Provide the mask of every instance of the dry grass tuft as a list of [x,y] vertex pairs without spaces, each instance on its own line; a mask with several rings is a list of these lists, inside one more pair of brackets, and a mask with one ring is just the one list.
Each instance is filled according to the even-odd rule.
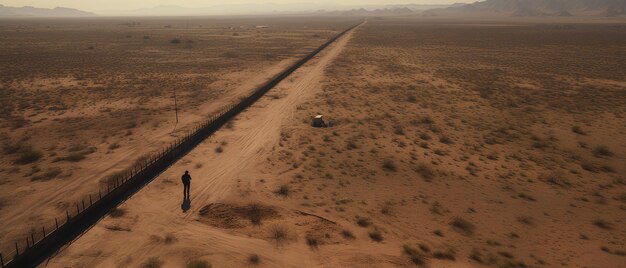
[[374,241],[378,242],[382,242],[383,241],[383,237],[381,232],[378,228],[374,228],[376,229],[371,230],[368,234],[370,238]]
[[612,228],[612,224],[602,219],[595,219],[597,220],[593,221],[593,224],[602,229],[607,230],[611,230]]
[[426,258],[424,254],[420,251],[409,245],[403,245],[404,254],[405,253],[409,256],[412,262],[416,265],[420,266],[424,266],[426,263]]
[[251,254],[248,258],[248,263],[253,264],[251,265],[256,265],[260,263],[260,259],[259,255],[255,254]]
[[394,172],[397,171],[397,167],[393,161],[389,159],[387,159],[383,161],[382,166],[385,170]]
[[186,266],[186,268],[211,268],[212,266],[211,264],[204,260],[192,260],[194,261],[190,261]]
[[349,230],[342,230],[341,234],[344,238],[349,239],[354,239],[356,238],[353,233]]
[[599,145],[594,148],[593,153],[596,157],[610,157],[614,156],[614,154],[607,146],[603,145]]
[[371,225],[371,223],[370,219],[363,217],[357,216],[356,223],[361,227],[367,227]]
[[285,185],[282,185],[274,192],[278,195],[282,197],[288,197],[290,192],[290,189],[288,185],[284,184]]
[[276,242],[276,243],[281,244],[289,240],[290,236],[290,232],[287,226],[280,224],[273,224],[269,229],[270,234],[270,238]]
[[158,268],[162,267],[164,262],[157,257],[151,257],[140,267],[145,268]]
[[20,151],[19,156],[15,161],[16,164],[27,164],[35,162],[39,160],[43,157],[43,154],[39,151],[31,147],[27,147],[25,148],[24,149]]
[[450,223],[450,225],[455,228],[454,229],[467,236],[474,234],[475,226],[466,220],[460,217],[455,217]]

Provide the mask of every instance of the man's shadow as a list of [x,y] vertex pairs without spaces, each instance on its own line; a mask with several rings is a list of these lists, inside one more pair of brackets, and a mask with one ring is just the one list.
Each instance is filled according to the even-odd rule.
[[185,197],[181,205],[181,208],[184,213],[188,211],[190,209],[191,205],[191,200],[187,197]]

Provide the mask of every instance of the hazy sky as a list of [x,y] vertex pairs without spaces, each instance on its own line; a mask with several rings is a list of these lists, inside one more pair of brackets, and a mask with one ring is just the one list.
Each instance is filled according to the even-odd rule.
[[127,10],[152,7],[162,5],[174,5],[186,7],[208,7],[227,4],[264,4],[268,3],[283,4],[307,3],[332,4],[330,3],[349,6],[378,5],[393,4],[407,4],[411,3],[418,4],[451,4],[457,2],[473,2],[476,0],[345,0],[323,1],[299,0],[231,0],[227,1],[219,0],[181,0],[177,1],[169,0],[164,1],[154,0],[0,0],[0,4],[8,6],[14,6],[18,7],[25,6],[30,6],[52,8],[59,6],[81,9],[87,11],[114,10]]

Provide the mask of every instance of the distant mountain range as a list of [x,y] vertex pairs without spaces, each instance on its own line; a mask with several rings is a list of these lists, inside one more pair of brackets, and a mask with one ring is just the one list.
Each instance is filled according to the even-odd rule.
[[435,8],[441,8],[448,7],[448,5],[406,5],[404,6],[392,6],[381,8],[372,9],[358,8],[346,10],[337,10],[333,11],[321,10],[314,12],[314,14],[321,15],[330,15],[353,16],[388,16],[409,15],[416,14],[421,11],[424,11]]
[[448,12],[479,13],[490,13],[515,16],[531,17],[538,16],[561,16],[584,15],[619,16],[626,15],[626,0],[485,0],[487,1],[477,2],[470,4],[456,4],[442,10],[432,10],[432,12],[441,11]]
[[[133,10],[113,10],[99,12],[99,15],[124,16],[196,16],[219,15],[290,14],[313,15],[366,16],[395,16],[416,15],[420,14],[424,16],[453,15],[487,15],[533,17],[542,16],[626,16],[626,0],[486,0],[469,4],[461,3],[450,5],[422,5],[418,4],[388,5],[371,5],[357,6],[317,3],[312,2],[304,3],[278,4],[274,3],[258,4],[226,4],[202,8],[191,8],[169,5]],[[57,7],[52,9],[29,7],[11,7],[0,5],[0,17],[85,17],[96,16],[96,14],[71,8]]]
[[60,7],[52,8],[54,9],[42,8],[37,8],[29,6],[21,7],[11,7],[0,5],[0,17],[84,17],[95,16],[94,13],[87,12],[76,9]]
[[214,15],[241,15],[264,14],[303,14],[332,15],[385,15],[404,14],[436,8],[444,8],[450,5],[422,5],[418,4],[376,5],[345,5],[322,3],[306,2],[304,3],[294,3],[278,4],[274,3],[254,4],[225,4],[208,7],[191,8],[172,5],[162,5],[149,8],[145,8],[132,10],[109,10],[100,12],[104,15],[143,16],[191,16]]

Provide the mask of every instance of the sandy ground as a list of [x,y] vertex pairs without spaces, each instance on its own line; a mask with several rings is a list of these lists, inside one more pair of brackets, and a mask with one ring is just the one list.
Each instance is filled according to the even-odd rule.
[[[322,20],[271,18],[223,18],[132,18],[101,18],[82,20],[1,20],[0,25],[3,41],[0,46],[0,176],[0,222],[6,223],[0,230],[0,252],[9,256],[14,249],[13,242],[18,241],[25,247],[25,238],[34,229],[38,235],[43,224],[48,231],[54,226],[54,219],[63,217],[66,210],[72,211],[75,205],[104,189],[110,176],[131,166],[144,155],[160,150],[195,124],[230,103],[234,102],[271,78],[329,37],[344,26],[353,23],[346,20]],[[180,122],[175,122],[173,94],[176,90]],[[266,29],[255,29],[254,24],[271,25]],[[20,162],[23,155],[36,157]],[[181,43],[172,43],[172,38],[180,38]]]
[[[341,39],[295,73],[236,119],[231,127],[220,130],[48,262],[49,267],[183,267],[194,261],[205,261],[216,267],[537,267],[624,267],[625,216],[624,159],[626,148],[624,117],[624,56],[619,52],[624,38],[622,25],[575,25],[520,23],[512,26],[499,22],[494,25],[479,21],[481,26],[448,23],[379,18],[368,22]],[[193,177],[190,203],[183,200],[180,176],[188,169]],[[311,115],[324,114],[332,127],[320,129],[310,127]]]
[[[322,261],[312,256],[304,257],[309,250],[306,246],[283,248],[277,251],[274,244],[263,239],[228,232],[209,226],[199,220],[199,212],[205,205],[222,203],[228,200],[237,200],[239,195],[247,196],[251,194],[238,191],[237,184],[249,184],[251,192],[263,176],[257,167],[264,163],[267,156],[278,145],[282,125],[293,121],[299,103],[320,91],[319,83],[326,67],[342,50],[350,40],[351,33],[339,40],[280,84],[259,102],[239,116],[233,129],[224,129],[203,143],[157,179],[120,207],[126,214],[121,218],[106,218],[51,260],[47,266],[99,267],[134,266],[146,262],[151,256],[166,259],[165,267],[181,267],[190,259],[208,257],[213,261],[228,266],[240,266],[250,254],[258,254],[268,266],[278,264],[291,267],[319,265]],[[180,176],[186,168],[192,174],[191,207],[186,211],[181,210],[182,202]],[[264,232],[263,228],[258,227],[252,232]],[[217,154],[216,147],[223,148],[223,152]],[[165,243],[168,237],[175,242]]]

